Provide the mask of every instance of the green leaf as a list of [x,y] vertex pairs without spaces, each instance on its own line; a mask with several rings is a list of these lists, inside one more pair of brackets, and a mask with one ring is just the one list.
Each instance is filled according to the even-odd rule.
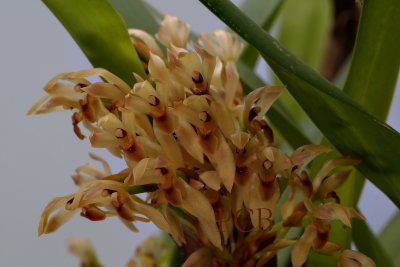
[[109,0],[109,1],[124,19],[129,28],[139,27],[136,25],[141,25],[141,29],[147,32],[157,32],[159,27],[159,23],[154,19],[153,9],[150,8],[144,1],[140,0],[131,1],[113,0]]
[[244,14],[252,17],[253,21],[262,27],[269,29],[275,20],[280,9],[285,0],[270,0],[266,1],[262,0],[246,0],[241,4],[240,8]]
[[400,135],[395,130],[372,115],[298,59],[246,16],[233,4],[226,0],[199,0],[243,38],[259,50],[261,54],[281,80],[287,85],[289,91],[300,104],[314,122],[334,146],[343,154],[363,161],[356,167],[390,198],[400,208],[400,181],[398,177],[400,173],[400,164],[396,161],[400,156]]
[[399,251],[400,241],[399,237],[400,221],[400,212],[397,212],[390,220],[386,225],[381,232],[379,236],[379,240],[388,255],[392,260],[393,261],[395,266],[400,266],[400,255]]
[[[400,50],[397,48],[400,41],[400,19],[397,15],[400,11],[400,2],[391,0],[377,1],[372,0],[364,2],[362,10],[359,28],[350,69],[344,89],[345,92],[356,101],[378,117],[384,121],[387,117],[393,95],[398,73],[400,61]],[[351,174],[348,180],[337,192],[340,197],[342,205],[356,207],[365,182],[364,176],[356,171]],[[332,228],[332,235],[343,247],[350,247],[352,236],[352,232],[343,230],[339,225]],[[357,242],[357,229],[356,227],[352,238]],[[367,226],[362,226],[363,230]],[[321,263],[326,265],[326,261]],[[378,264],[378,266],[387,266],[383,265]]]
[[[269,31],[271,27],[276,19],[279,12],[285,0],[271,0],[267,1],[263,0],[248,0],[243,2],[241,6],[241,10],[247,15],[252,17],[253,21],[262,27],[265,31]],[[257,50],[253,47],[251,45],[247,45],[243,51],[240,57],[240,61],[241,61],[250,67],[254,68],[258,58],[259,54]]]
[[353,220],[352,224],[353,226],[353,239],[358,250],[369,257],[375,262],[376,266],[395,267],[394,260],[390,257],[382,246],[378,238],[374,234],[369,227],[365,221],[361,220]]
[[134,78],[132,73],[135,72],[140,75],[145,76],[143,68],[129,37],[124,23],[120,16],[110,4],[107,0],[42,0],[45,4],[59,20],[68,31],[82,50],[94,67],[98,67],[105,68],[121,78],[131,86],[134,82]]
[[344,88],[344,92],[381,119],[385,120],[388,114],[392,100],[399,72],[400,60],[400,51],[399,47],[400,41],[400,2],[397,0],[365,0],[363,5],[360,24],[358,32],[351,66],[347,81]]
[[[372,113],[382,120],[386,120],[389,112],[394,93],[400,65],[400,49],[398,49],[400,41],[400,16],[400,2],[396,0],[372,0],[364,2],[362,10],[360,24],[358,32],[352,61],[348,77],[343,91]],[[355,204],[358,202],[365,180],[362,175],[358,175],[352,194],[355,196]]]
[[331,0],[304,0],[300,1],[296,0],[287,0],[282,8],[280,19],[281,24],[279,30],[277,38],[283,46],[289,50],[301,60],[316,70],[320,69],[327,42],[329,37],[333,12],[331,4]]
[[[301,1],[295,0],[286,0],[282,8],[279,18],[280,25],[278,29],[277,38],[283,46],[289,50],[297,57],[310,66],[315,70],[319,71],[321,67],[327,42],[329,37],[332,20],[332,16],[333,12],[331,4],[332,0],[305,0]],[[310,120],[305,112],[290,94],[283,94],[280,99],[289,112],[292,114],[297,123],[303,127],[301,128],[318,141],[321,137],[319,132]]]

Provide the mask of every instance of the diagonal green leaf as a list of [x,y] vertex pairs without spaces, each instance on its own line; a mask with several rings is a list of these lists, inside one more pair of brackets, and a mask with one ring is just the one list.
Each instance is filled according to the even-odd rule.
[[199,0],[243,38],[259,50],[262,55],[282,81],[287,85],[288,89],[314,122],[336,148],[343,154],[362,160],[357,168],[392,200],[400,208],[400,181],[398,177],[400,173],[400,165],[396,162],[400,155],[400,136],[398,132],[369,113],[363,108],[291,54],[288,50],[283,47],[273,38],[239,10],[234,4],[226,0]]
[[390,258],[391,258],[394,263],[395,266],[400,266],[400,255],[399,251],[400,241],[399,237],[400,221],[400,212],[397,212],[390,220],[383,229],[379,235],[379,240]]
[[277,38],[283,46],[284,46],[300,59],[317,71],[320,69],[322,61],[329,35],[332,22],[332,13],[331,0],[305,0],[301,1],[295,0],[287,0],[282,8],[281,17],[282,17]]
[[387,253],[381,244],[379,240],[374,234],[370,228],[365,221],[359,220],[353,220],[352,225],[353,223],[353,239],[358,250],[364,254],[368,256],[375,261],[376,266],[395,267],[394,261]]
[[133,72],[145,76],[143,68],[134,48],[129,38],[126,27],[121,17],[109,3],[107,0],[43,0],[44,4],[50,9],[68,31],[82,50],[94,67],[102,67],[112,72],[121,78],[130,85],[134,82]]
[[[269,31],[271,27],[276,19],[279,12],[285,0],[271,0],[267,1],[261,0],[248,0],[243,2],[241,6],[241,10],[247,15],[252,17],[253,21],[262,27],[265,31]],[[251,45],[247,45],[243,51],[240,57],[240,61],[241,61],[250,67],[254,68],[258,58],[259,54],[257,50],[253,47]]]

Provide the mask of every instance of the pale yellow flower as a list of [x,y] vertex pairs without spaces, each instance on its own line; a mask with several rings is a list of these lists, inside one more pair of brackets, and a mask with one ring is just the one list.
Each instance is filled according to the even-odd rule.
[[[168,49],[165,56],[153,36],[135,28],[129,31],[146,70],[147,78],[134,74],[136,81],[132,89],[119,78],[103,69],[86,70],[58,75],[44,87],[48,95],[37,103],[28,113],[46,113],[51,111],[72,109],[74,130],[78,137],[83,138],[77,123],[82,122],[89,132],[91,145],[97,148],[107,148],[113,155],[124,158],[127,167],[114,175],[105,161],[97,156],[90,156],[102,164],[103,170],[87,164],[78,168],[72,179],[79,188],[76,193],[53,199],[43,211],[39,227],[39,234],[54,232],[79,211],[83,217],[95,221],[115,216],[131,230],[136,231],[135,221],[152,222],[165,232],[169,233],[178,245],[187,248],[196,243],[184,266],[263,266],[276,256],[280,249],[293,245],[292,266],[302,266],[307,259],[310,250],[327,255],[341,255],[340,263],[342,267],[353,262],[371,266],[369,261],[359,255],[345,251],[338,245],[329,241],[331,222],[337,220],[349,228],[351,218],[364,219],[354,208],[342,206],[335,191],[346,179],[350,172],[346,166],[357,164],[355,160],[340,158],[327,161],[313,178],[309,176],[307,165],[321,154],[331,151],[330,147],[318,145],[306,145],[296,149],[289,156],[274,145],[274,135],[266,115],[271,106],[285,89],[281,86],[263,86],[243,97],[240,79],[234,62],[240,54],[242,45],[236,35],[222,31],[200,36],[199,45],[193,44],[193,50],[186,47],[190,26],[168,15],[161,24],[157,39]],[[128,266],[149,266],[155,264],[153,256],[138,253],[140,259],[130,261]],[[291,227],[302,227],[306,230],[298,240],[285,237]],[[102,82],[89,82],[90,75],[103,78]],[[281,192],[289,189],[289,196],[281,201]],[[134,194],[148,192],[143,200]],[[280,211],[275,207],[282,201]]]
[[161,23],[160,28],[156,36],[159,41],[165,46],[169,48],[173,45],[173,46],[181,48],[185,48],[187,41],[189,35],[190,29],[189,25],[181,21],[176,17],[167,15]]
[[232,61],[236,61],[240,55],[241,51],[242,51],[243,45],[240,41],[238,35],[230,33],[222,30],[218,30],[208,34],[200,34],[200,44],[210,53],[215,56],[220,58],[222,61],[227,62]]

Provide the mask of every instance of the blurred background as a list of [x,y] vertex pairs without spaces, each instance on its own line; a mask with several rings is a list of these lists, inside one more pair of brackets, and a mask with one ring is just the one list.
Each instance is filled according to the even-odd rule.
[[[149,234],[157,232],[156,228],[149,224],[139,224],[140,233],[130,233],[116,218],[94,223],[77,216],[54,234],[37,237],[37,227],[41,213],[46,204],[54,197],[68,194],[76,190],[70,178],[76,167],[90,161],[87,153],[91,151],[104,156],[111,160],[112,168],[116,171],[122,168],[123,163],[112,159],[106,152],[92,150],[87,141],[79,141],[72,132],[69,113],[61,113],[27,117],[26,112],[43,94],[42,87],[51,78],[58,73],[85,69],[91,66],[69,35],[55,18],[40,1],[24,1],[2,0],[0,4],[0,66],[1,90],[4,94],[1,106],[0,168],[1,172],[0,199],[0,266],[14,267],[31,266],[78,266],[78,261],[67,253],[64,241],[69,236],[85,236],[93,242],[100,258],[106,266],[123,266],[133,254],[136,246]],[[177,16],[189,23],[196,32],[208,32],[225,26],[195,0],[175,0],[163,1],[150,0],[152,4],[162,12]],[[364,214],[372,225],[374,232],[378,232],[387,220],[396,210],[393,204],[381,193],[368,183],[364,192],[360,206]],[[396,129],[400,130],[400,90],[397,90],[391,114],[388,123]],[[265,65],[259,64],[258,71],[265,79],[269,79]]]

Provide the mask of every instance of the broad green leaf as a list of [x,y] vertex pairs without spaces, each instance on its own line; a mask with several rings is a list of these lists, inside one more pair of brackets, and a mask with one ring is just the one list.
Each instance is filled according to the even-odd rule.
[[400,2],[397,0],[364,0],[363,5],[360,24],[358,32],[350,70],[344,89],[345,94],[346,93],[380,119],[385,120],[389,111],[393,96],[399,71],[400,61],[400,51],[399,47],[400,41]]
[[300,1],[296,0],[287,0],[283,6],[281,11],[279,32],[278,31],[277,38],[281,44],[293,53],[297,57],[317,71],[320,69],[327,42],[329,37],[333,12],[331,4],[331,0],[304,0]]
[[347,155],[362,161],[357,167],[360,171],[388,196],[396,205],[400,208],[400,181],[398,177],[400,173],[400,165],[396,162],[400,155],[400,134],[371,114],[310,68],[299,60],[273,38],[239,10],[234,4],[226,0],[199,0],[243,38],[259,50],[261,54],[298,102],[328,139],[342,154]]
[[101,67],[110,71],[121,78],[131,86],[134,81],[133,72],[145,76],[143,68],[135,50],[128,35],[126,27],[121,17],[109,3],[107,0],[42,0],[45,4],[59,20],[71,35],[87,57],[94,67]]
[[[247,15],[252,17],[253,21],[262,27],[265,31],[269,31],[277,17],[278,14],[285,0],[271,0],[267,1],[263,0],[245,0],[241,6],[241,10]],[[259,54],[257,50],[253,47],[251,45],[247,45],[243,51],[240,57],[240,61],[241,61],[253,69],[255,67]]]
[[[382,120],[386,120],[392,99],[399,69],[400,59],[400,51],[397,46],[400,42],[400,17],[396,14],[400,14],[400,2],[392,0],[376,1],[364,1],[355,47],[349,73],[344,88],[344,92],[346,93],[370,112],[374,114]],[[337,192],[341,199],[341,204],[356,207],[365,182],[364,176],[359,172],[355,171],[351,175],[348,180]],[[345,247],[350,247],[352,236],[352,231],[344,231],[342,227],[337,226],[332,229],[334,238]],[[353,239],[357,241],[357,227],[353,234]],[[326,261],[319,263],[326,265]],[[387,266],[383,265],[378,264],[378,266]]]
[[400,266],[400,255],[399,251],[400,241],[399,237],[400,221],[400,212],[397,212],[390,220],[385,226],[379,235],[379,240],[388,255],[392,260],[393,261],[395,266]]
[[378,238],[374,234],[370,228],[365,221],[359,220],[353,220],[352,224],[353,226],[353,239],[356,246],[358,250],[369,257],[374,260],[376,266],[393,267],[398,266],[394,264],[393,258],[389,256],[381,244]]
[[[386,120],[389,112],[399,72],[400,60],[400,51],[399,47],[400,39],[400,2],[396,0],[385,0],[381,1],[373,0],[368,1],[364,1],[361,16],[360,24],[358,32],[352,61],[348,77],[343,91],[372,113],[382,120]],[[361,194],[365,179],[361,175],[357,175],[356,183],[354,185],[355,202],[357,202]]]

